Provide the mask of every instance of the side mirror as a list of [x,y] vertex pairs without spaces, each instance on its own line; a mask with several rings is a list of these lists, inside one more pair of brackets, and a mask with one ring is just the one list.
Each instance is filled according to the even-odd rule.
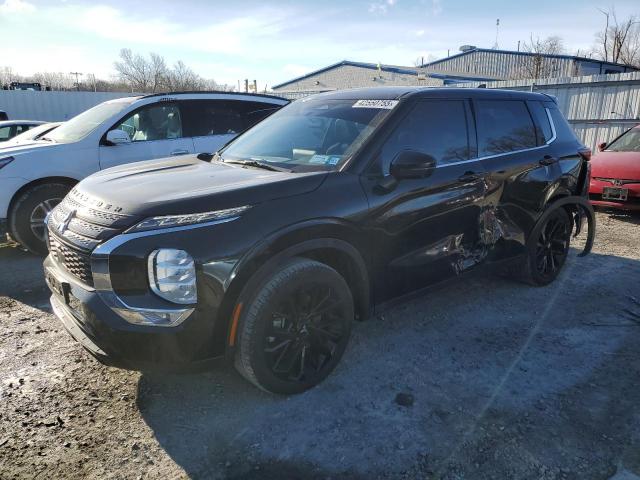
[[607,145],[607,143],[606,142],[602,142],[597,145],[598,151],[602,152],[603,151],[606,149]]
[[131,139],[128,133],[124,131],[119,129],[108,131],[106,138],[106,143],[109,145],[113,145],[126,144],[131,143]]
[[404,150],[397,155],[392,162],[390,168],[391,175],[397,179],[423,178],[431,175],[436,165],[436,159],[430,155],[420,152],[409,150]]

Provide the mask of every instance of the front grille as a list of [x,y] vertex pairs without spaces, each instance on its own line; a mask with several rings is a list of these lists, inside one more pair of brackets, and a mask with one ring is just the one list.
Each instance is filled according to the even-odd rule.
[[55,236],[49,233],[49,251],[53,259],[66,270],[88,286],[93,286],[93,279],[91,271],[90,259],[90,255],[81,252],[69,247],[63,243]]
[[93,286],[90,262],[91,252],[100,244],[122,232],[137,221],[137,217],[122,213],[120,207],[118,212],[100,210],[112,206],[92,198],[74,188],[60,204],[54,208],[49,217],[48,224],[49,249],[53,259],[71,274],[89,286]]

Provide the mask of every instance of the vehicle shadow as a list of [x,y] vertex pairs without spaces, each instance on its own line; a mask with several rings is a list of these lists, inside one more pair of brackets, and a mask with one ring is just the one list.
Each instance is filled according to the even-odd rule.
[[30,253],[12,243],[0,243],[0,296],[7,296],[30,306],[47,312],[51,311],[49,301],[50,292],[45,282],[42,264],[45,258]]
[[[544,470],[550,479],[569,471],[577,478],[609,478],[612,466],[628,460],[630,452],[637,451],[640,416],[640,390],[635,387],[640,370],[640,325],[623,311],[636,312],[640,323],[640,304],[634,303],[640,271],[640,261],[621,257],[594,254],[579,260],[574,253],[561,277],[549,287],[534,288],[500,278],[477,275],[450,282],[444,287],[355,326],[351,343],[339,367],[323,384],[301,395],[286,397],[265,394],[242,379],[231,367],[196,375],[166,376],[143,374],[138,385],[138,406],[142,416],[167,454],[192,478],[471,478],[539,478]],[[401,391],[415,399],[412,406],[401,406],[394,400]],[[640,459],[630,467],[640,472]]]

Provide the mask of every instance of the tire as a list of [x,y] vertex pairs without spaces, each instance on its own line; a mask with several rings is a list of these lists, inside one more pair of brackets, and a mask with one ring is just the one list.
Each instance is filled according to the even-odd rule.
[[320,383],[335,369],[347,346],[354,316],[354,303],[350,289],[343,277],[331,267],[317,261],[301,258],[293,258],[285,263],[279,270],[270,275],[251,292],[243,293],[240,298],[243,305],[238,331],[238,347],[235,353],[235,365],[240,374],[256,386],[268,392],[280,394],[291,394],[300,393]]
[[47,254],[47,248],[44,237],[44,216],[64,198],[71,188],[68,184],[52,183],[34,186],[20,195],[15,202],[11,211],[9,221],[11,236],[19,243],[32,253],[42,255]]
[[537,286],[546,286],[556,279],[565,263],[568,255],[570,239],[574,221],[564,208],[556,208],[547,218],[535,238],[531,238],[528,243],[524,269],[524,279],[527,283]]

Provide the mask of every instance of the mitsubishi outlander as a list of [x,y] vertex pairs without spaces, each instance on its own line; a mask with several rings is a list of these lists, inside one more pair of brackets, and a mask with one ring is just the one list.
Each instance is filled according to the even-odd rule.
[[426,288],[483,264],[498,265],[534,285],[547,285],[557,277],[567,258],[572,232],[589,225],[583,254],[589,253],[595,233],[594,213],[587,200],[590,151],[577,140],[552,97],[541,94],[482,89],[386,88],[342,90],[292,102],[215,153],[162,159],[111,168],[89,176],[74,187],[48,218],[49,255],[44,263],[53,309],[71,335],[99,360],[109,365],[142,370],[199,368],[226,357],[245,378],[266,391],[287,394],[301,392],[321,382],[335,368],[347,346],[353,320],[364,319],[395,301],[425,292]]

